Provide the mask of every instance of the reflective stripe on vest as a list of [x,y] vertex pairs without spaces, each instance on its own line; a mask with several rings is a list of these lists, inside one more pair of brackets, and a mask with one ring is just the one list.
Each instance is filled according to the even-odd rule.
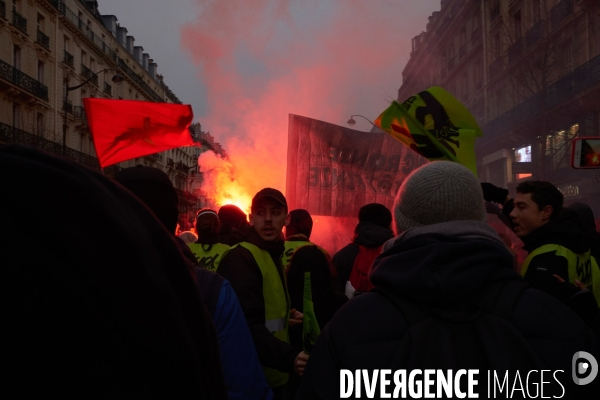
[[[251,252],[261,271],[263,282],[263,295],[265,303],[265,325],[270,332],[276,337],[281,340],[289,343],[288,330],[288,326],[290,303],[285,282],[281,282],[284,275],[283,270],[278,269],[268,252],[252,244],[246,242],[242,242],[232,248],[232,249],[239,245],[243,247]],[[284,385],[288,379],[288,374],[272,368],[262,367],[268,383],[271,387],[278,387]]]
[[[285,241],[284,243],[285,249],[284,253],[282,257],[282,262],[285,271],[289,267],[292,257],[296,250],[302,247],[309,245],[316,245],[309,241]],[[317,246],[327,257],[328,253],[324,249],[319,246]]]
[[215,272],[218,268],[220,261],[224,255],[230,248],[228,245],[223,244],[219,243],[213,244],[209,251],[204,248],[211,246],[206,244],[192,243],[188,243],[189,248],[193,253],[200,266],[208,270]]
[[575,253],[567,248],[556,244],[548,244],[540,247],[531,252],[525,260],[521,268],[521,275],[524,277],[533,258],[537,255],[550,252],[554,252],[556,256],[564,257],[567,261],[568,267],[568,278],[570,283],[574,283],[576,279],[585,284],[588,289],[592,292],[599,306],[600,306],[600,270],[596,259],[591,255],[590,251],[580,254]]
[[287,269],[290,264],[292,256],[297,249],[301,247],[314,244],[309,241],[285,241],[284,244],[285,248],[284,253],[282,257],[282,261],[284,269]]

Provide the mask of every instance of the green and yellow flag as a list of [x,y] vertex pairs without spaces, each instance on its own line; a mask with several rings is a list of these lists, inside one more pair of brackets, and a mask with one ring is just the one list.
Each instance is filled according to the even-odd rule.
[[433,87],[411,97],[401,104],[395,101],[375,120],[375,124],[392,136],[429,160],[447,160],[457,162],[465,166],[477,175],[475,154],[474,150],[476,137],[482,136],[482,131],[475,119],[468,109],[448,92],[440,87]]
[[303,308],[303,346],[305,354],[309,354],[313,347],[320,333],[320,329],[316,317],[313,304],[310,272],[305,272],[304,283]]

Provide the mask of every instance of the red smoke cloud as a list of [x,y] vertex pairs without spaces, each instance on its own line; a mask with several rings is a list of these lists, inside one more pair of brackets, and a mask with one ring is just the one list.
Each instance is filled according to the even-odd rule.
[[[423,30],[431,12],[439,8],[439,0],[336,0],[304,0],[300,1],[282,0],[197,0],[199,12],[196,22],[185,25],[182,31],[182,45],[198,66],[198,77],[205,83],[208,108],[203,115],[196,110],[196,116],[225,148],[235,169],[234,179],[252,195],[263,187],[274,187],[285,191],[288,114],[293,113],[342,125],[353,114],[362,114],[373,121],[396,97],[401,81],[401,71],[409,56],[411,38]],[[357,119],[360,129],[369,130],[371,126]]]

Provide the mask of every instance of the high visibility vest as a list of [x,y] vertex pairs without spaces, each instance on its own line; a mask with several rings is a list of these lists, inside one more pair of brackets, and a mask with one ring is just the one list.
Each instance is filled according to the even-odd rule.
[[[284,241],[285,250],[282,257],[282,263],[285,271],[289,267],[293,255],[298,248],[303,247],[309,245],[316,245],[309,241]],[[324,249],[319,246],[317,246],[327,257],[328,253]]]
[[571,284],[576,279],[585,284],[588,289],[592,292],[599,306],[600,306],[600,270],[596,259],[591,255],[590,251],[580,254],[574,252],[565,247],[555,244],[548,244],[540,247],[531,252],[525,260],[521,268],[521,275],[524,277],[533,258],[537,255],[550,252],[554,252],[556,256],[564,257],[567,261],[568,265],[568,279]]
[[[289,343],[288,328],[290,301],[285,282],[281,281],[284,276],[283,270],[276,266],[268,252],[254,245],[247,242],[243,242],[231,248],[232,249],[239,245],[243,247],[251,252],[261,271],[263,283],[263,294],[265,305],[265,326],[274,336],[283,341]],[[272,368],[262,367],[268,384],[272,387],[278,387],[284,385],[288,380],[288,374]]]
[[211,271],[216,272],[219,265],[220,261],[224,255],[230,248],[229,246],[224,244],[218,243],[212,245],[209,250],[205,250],[205,248],[211,246],[206,244],[192,243],[188,243],[189,248],[190,248],[197,260],[200,266]]

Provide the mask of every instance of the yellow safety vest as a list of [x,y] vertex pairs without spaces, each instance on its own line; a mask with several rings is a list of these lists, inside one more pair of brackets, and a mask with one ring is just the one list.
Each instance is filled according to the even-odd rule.
[[220,262],[224,254],[231,248],[227,245],[219,243],[213,244],[210,250],[205,250],[205,247],[211,246],[206,244],[192,243],[188,243],[189,247],[193,253],[201,267],[211,271],[216,272]]
[[[232,249],[239,245],[243,247],[251,252],[261,271],[263,283],[263,295],[265,303],[265,326],[274,336],[283,341],[289,343],[288,328],[290,301],[285,282],[281,282],[284,275],[283,270],[279,271],[268,252],[254,245],[247,242],[243,242],[231,248]],[[262,367],[268,384],[272,387],[278,387],[284,385],[288,380],[288,374],[272,368]]]
[[568,278],[570,283],[574,283],[575,278],[585,284],[588,289],[592,292],[599,306],[600,306],[600,270],[596,259],[591,255],[589,249],[587,252],[580,254],[575,253],[567,248],[556,244],[548,244],[540,247],[531,252],[525,260],[521,268],[521,275],[524,277],[533,258],[537,255],[550,252],[554,252],[556,256],[564,257],[567,261],[568,265]]
[[[285,270],[289,267],[292,257],[295,252],[298,248],[303,247],[309,245],[316,245],[309,241],[284,241],[285,249],[282,259],[283,266]],[[317,246],[327,257],[328,253],[324,249],[319,246]]]

